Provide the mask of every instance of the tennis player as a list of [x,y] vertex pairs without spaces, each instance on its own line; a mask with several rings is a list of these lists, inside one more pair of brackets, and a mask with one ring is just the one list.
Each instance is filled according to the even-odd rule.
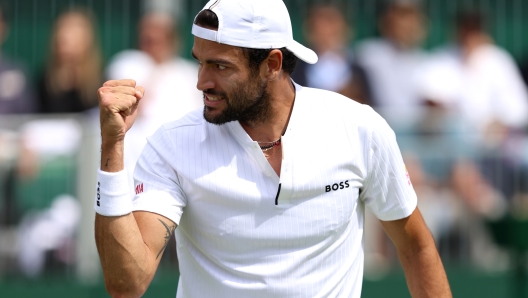
[[332,92],[301,87],[290,79],[297,58],[313,64],[317,61],[317,54],[293,40],[289,14],[282,0],[217,0],[209,2],[195,18],[192,30],[194,37],[192,54],[199,64],[197,88],[203,92],[204,108],[188,114],[181,119],[164,125],[149,139],[135,169],[135,197],[130,193],[123,161],[123,140],[127,131],[133,124],[139,102],[145,91],[131,80],[109,81],[99,90],[101,121],[102,149],[95,204],[96,216],[96,239],[107,289],[113,297],[140,297],[149,286],[171,234],[175,231],[180,272],[176,297],[361,297],[364,260],[363,240],[365,207],[369,208],[380,220],[386,232],[396,246],[412,297],[451,297],[448,281],[432,237],[417,207],[417,198],[407,174],[394,134],[385,121],[369,107]]

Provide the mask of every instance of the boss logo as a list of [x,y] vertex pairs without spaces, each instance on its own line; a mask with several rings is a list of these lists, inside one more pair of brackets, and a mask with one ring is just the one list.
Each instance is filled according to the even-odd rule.
[[331,184],[333,185],[327,185],[325,188],[326,192],[335,191],[346,188],[349,188],[350,186],[348,182],[348,180],[342,182]]
[[98,182],[97,193],[97,206],[100,206],[100,182]]

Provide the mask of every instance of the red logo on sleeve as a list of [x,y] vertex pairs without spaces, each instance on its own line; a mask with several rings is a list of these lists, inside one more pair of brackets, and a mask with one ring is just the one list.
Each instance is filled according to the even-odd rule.
[[405,167],[405,173],[409,187],[410,186],[412,185],[410,178],[410,176],[406,167],[407,166],[403,166]]
[[143,184],[143,183],[139,184],[138,184],[135,189],[135,193],[138,194],[143,192],[144,191]]

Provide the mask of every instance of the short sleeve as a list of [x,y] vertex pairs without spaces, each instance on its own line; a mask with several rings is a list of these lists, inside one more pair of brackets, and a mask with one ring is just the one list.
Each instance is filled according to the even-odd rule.
[[133,200],[133,205],[134,211],[146,211],[156,213],[166,217],[178,224],[183,213],[183,209],[186,205],[186,197],[181,188],[176,170],[171,166],[168,158],[174,153],[162,128],[151,137],[141,154],[134,171],[134,185],[136,194]]
[[381,220],[388,221],[400,219],[407,217],[414,211],[417,205],[417,197],[404,164],[402,156],[396,141],[395,134],[384,119],[372,110],[372,114],[370,128],[369,146],[365,157],[368,161],[367,168],[367,175],[361,191],[360,198],[371,211]]

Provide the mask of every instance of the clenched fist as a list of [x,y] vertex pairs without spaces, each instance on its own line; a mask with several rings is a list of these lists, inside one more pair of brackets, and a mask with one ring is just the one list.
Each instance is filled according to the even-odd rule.
[[144,88],[140,86],[136,86],[135,80],[112,80],[105,82],[98,92],[100,107],[100,115],[101,135],[104,142],[120,142],[124,140],[125,134],[134,122],[137,112],[137,108],[140,100],[144,94]]

